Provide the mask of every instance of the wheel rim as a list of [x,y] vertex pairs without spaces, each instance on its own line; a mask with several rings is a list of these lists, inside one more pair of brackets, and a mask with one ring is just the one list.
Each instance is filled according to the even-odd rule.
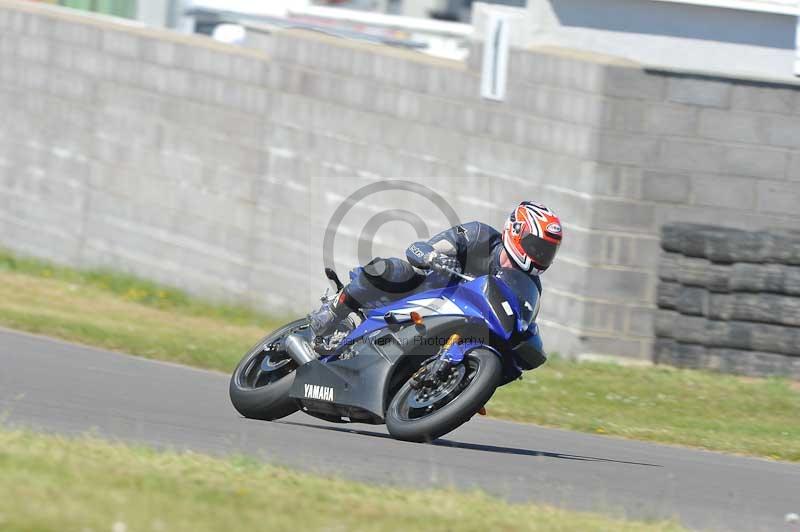
[[473,382],[478,373],[480,363],[477,359],[465,358],[463,362],[451,369],[447,379],[442,381],[434,387],[415,390],[407,383],[400,391],[396,403],[396,413],[398,418],[405,421],[419,420],[431,415],[451,403]]
[[305,323],[276,332],[273,336],[268,338],[253,350],[248,358],[237,368],[236,383],[243,390],[253,390],[267,386],[279,380],[296,369],[296,365],[286,352],[281,349],[282,340],[285,336],[303,331],[308,329],[308,325]]

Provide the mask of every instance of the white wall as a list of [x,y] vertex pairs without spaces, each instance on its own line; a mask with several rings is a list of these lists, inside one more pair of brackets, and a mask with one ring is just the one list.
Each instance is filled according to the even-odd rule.
[[708,72],[788,79],[794,79],[796,16],[784,13],[771,13],[652,0],[528,0],[531,29],[531,44],[560,46],[583,49],[628,58],[643,64]]

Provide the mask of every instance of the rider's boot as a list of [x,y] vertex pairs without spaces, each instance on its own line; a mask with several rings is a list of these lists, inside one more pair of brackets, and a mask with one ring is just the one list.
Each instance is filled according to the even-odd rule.
[[342,290],[339,295],[331,302],[326,302],[316,311],[309,314],[309,324],[312,331],[318,339],[328,335],[335,331],[344,318],[354,311],[346,304],[347,294]]

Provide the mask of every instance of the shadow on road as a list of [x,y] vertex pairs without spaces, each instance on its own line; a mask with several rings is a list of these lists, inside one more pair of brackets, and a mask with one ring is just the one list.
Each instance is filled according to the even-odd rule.
[[[468,450],[525,456],[551,458],[567,460],[594,462],[601,462],[651,467],[663,467],[662,465],[656,464],[611,459],[587,456],[565,454],[493,445],[467,443],[444,439],[437,439],[429,444],[438,447],[448,447]],[[275,421],[276,423],[337,432],[394,440],[390,435],[372,431],[350,428],[343,426],[327,426],[289,421]]]
[[490,452],[528,456],[555,458],[569,460],[612,463],[652,467],[663,467],[662,465],[656,464],[628,461],[586,456],[547,452],[509,447],[459,442],[443,439],[439,439],[431,443],[432,445]]

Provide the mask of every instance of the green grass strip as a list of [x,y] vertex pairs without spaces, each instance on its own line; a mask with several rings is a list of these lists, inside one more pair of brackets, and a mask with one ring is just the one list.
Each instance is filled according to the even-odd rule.
[[683,530],[673,522],[644,522],[558,509],[544,505],[522,504],[513,505],[477,492],[461,492],[453,490],[416,490],[373,486],[355,482],[300,473],[242,458],[220,459],[194,453],[158,452],[149,448],[118,445],[91,438],[67,439],[18,431],[0,430],[0,530],[7,532],[86,530],[119,532],[126,531],[214,532],[225,530],[313,531],[318,530],[388,531],[397,530],[441,531],[572,531],[601,530],[625,532],[662,532]]

